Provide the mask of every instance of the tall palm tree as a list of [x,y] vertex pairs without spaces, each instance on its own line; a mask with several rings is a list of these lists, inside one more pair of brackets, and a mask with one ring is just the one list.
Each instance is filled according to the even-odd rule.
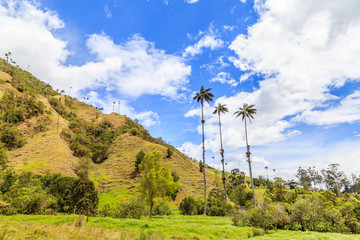
[[240,117],[241,116],[245,124],[245,134],[247,150],[246,154],[248,159],[249,169],[250,174],[252,191],[253,195],[254,206],[256,207],[256,203],[254,190],[254,186],[253,181],[251,164],[250,155],[250,147],[248,143],[247,133],[247,129],[246,120],[248,118],[251,124],[251,119],[254,119],[254,116],[252,115],[256,114],[256,110],[257,111],[254,107],[256,105],[249,105],[245,103],[244,103],[242,109],[240,106],[239,110],[234,113],[235,116],[236,114],[236,117]]
[[205,154],[204,135],[204,125],[205,121],[203,115],[203,107],[204,101],[208,102],[212,102],[213,100],[214,95],[210,92],[211,88],[207,89],[204,89],[204,87],[202,85],[199,93],[196,93],[195,97],[192,99],[195,100],[201,103],[201,107],[202,121],[201,119],[202,127],[202,138],[203,158],[203,162],[204,170],[203,168],[204,178],[204,215],[206,215],[206,191],[206,182],[205,165]]
[[221,126],[220,113],[224,113],[224,115],[227,111],[228,113],[228,109],[225,104],[218,103],[218,106],[215,107],[215,112],[214,110],[213,114],[218,114],[219,123],[220,137],[221,148],[220,150],[222,166],[222,178],[224,186],[224,191],[225,201],[227,204],[226,187],[226,181],[225,183],[226,178],[224,166],[224,151],[222,141],[222,135]]

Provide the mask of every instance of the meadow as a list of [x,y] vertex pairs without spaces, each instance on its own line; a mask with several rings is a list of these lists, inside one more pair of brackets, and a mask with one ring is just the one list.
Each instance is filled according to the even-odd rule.
[[88,222],[84,226],[78,227],[78,215],[16,215],[12,216],[0,216],[0,239],[4,240],[15,239],[246,239],[250,238],[259,239],[331,239],[359,239],[360,235],[349,235],[333,233],[302,232],[279,230],[266,232],[261,229],[249,227],[237,227],[233,225],[229,217],[191,216],[175,215],[149,218],[143,217],[140,219],[118,219],[98,217],[90,217]]

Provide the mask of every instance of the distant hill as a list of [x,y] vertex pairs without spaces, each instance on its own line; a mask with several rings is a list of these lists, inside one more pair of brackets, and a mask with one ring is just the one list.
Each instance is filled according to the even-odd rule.
[[[140,180],[140,175],[135,168],[136,154],[141,150],[147,152],[160,149],[163,153],[163,159],[180,178],[179,182],[180,186],[178,194],[174,203],[178,203],[186,196],[190,195],[200,199],[203,195],[203,173],[199,172],[199,165],[195,162],[161,139],[152,137],[143,126],[127,117],[115,113],[104,114],[96,108],[69,96],[62,96],[49,85],[41,81],[28,72],[10,65],[0,58],[0,136],[6,136],[9,132],[18,138],[14,143],[3,143],[8,156],[8,166],[18,171],[30,171],[41,174],[52,173],[60,173],[67,176],[75,176],[80,161],[87,159],[91,160],[89,176],[95,183],[101,195],[102,202],[110,202],[121,201],[138,195],[137,186]],[[207,181],[208,191],[221,181],[218,174],[207,171]],[[170,159],[166,157],[168,147],[175,152]]]

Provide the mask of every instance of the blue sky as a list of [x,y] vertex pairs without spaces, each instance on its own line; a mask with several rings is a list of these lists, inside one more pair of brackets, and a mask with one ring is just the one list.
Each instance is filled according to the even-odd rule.
[[251,146],[255,175],[265,174],[264,167],[276,170],[276,176],[293,179],[298,166],[307,167],[316,166],[319,171],[331,163],[339,163],[347,174],[360,174],[360,44],[360,3],[356,0],[339,1],[333,0],[254,0],[166,0],[60,1],[50,0],[34,1],[0,0],[0,53],[12,52],[14,60],[25,69],[30,65],[29,71],[55,88],[63,89],[68,93],[71,86],[71,95],[78,98],[89,97],[88,103],[104,108],[105,113],[112,113],[114,101],[121,101],[120,112],[140,121],[156,137],[160,136],[192,157],[201,160],[201,133],[199,104],[191,100],[202,85],[212,89],[215,101],[205,106],[207,162],[213,164],[211,156],[215,156],[215,168],[220,165],[218,125],[217,116],[212,114],[216,103],[228,104],[230,112],[222,116],[225,155],[229,170],[236,167],[248,173],[245,157],[244,126],[240,119],[236,119],[232,114],[245,102],[256,105],[258,112],[249,128],[249,142]]

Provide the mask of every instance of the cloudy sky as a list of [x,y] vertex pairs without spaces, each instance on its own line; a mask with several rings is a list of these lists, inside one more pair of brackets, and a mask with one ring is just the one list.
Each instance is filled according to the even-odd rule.
[[236,167],[243,171],[248,172],[245,156],[244,124],[232,114],[244,103],[255,104],[258,112],[248,129],[255,175],[265,175],[265,165],[278,176],[292,179],[298,167],[316,166],[319,170],[331,163],[339,163],[347,174],[360,174],[360,1],[354,0],[181,0],[110,0],[95,1],[45,0],[34,1],[0,0],[0,56],[11,50],[12,57],[23,69],[27,69],[40,79],[79,99],[89,97],[88,103],[104,108],[105,113],[112,113],[116,101],[115,111],[139,120],[156,137],[160,136],[192,157],[201,160],[201,132],[199,104],[191,100],[202,85],[215,95],[214,102],[205,105],[206,159],[210,165],[220,166],[218,118],[212,112],[218,103],[226,104],[230,112],[222,116],[224,147],[228,170]]

